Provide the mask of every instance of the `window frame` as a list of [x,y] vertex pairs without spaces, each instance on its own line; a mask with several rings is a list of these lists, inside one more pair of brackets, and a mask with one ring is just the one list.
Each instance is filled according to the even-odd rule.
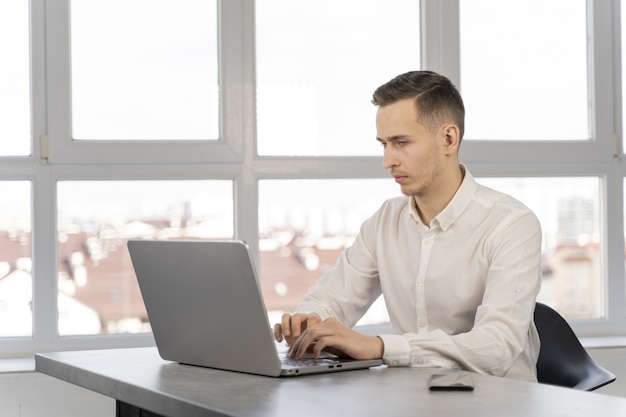
[[[196,140],[122,141],[91,140],[87,141],[76,141],[72,139],[71,121],[70,0],[62,0],[47,8],[46,22],[48,95],[47,109],[48,113],[47,146],[49,163],[74,163],[78,161],[88,163],[188,163],[241,162],[244,138],[248,127],[238,121],[248,120],[243,116],[249,80],[245,80],[243,59],[246,54],[237,53],[244,50],[242,34],[245,30],[241,16],[244,11],[244,1],[218,1],[217,14],[219,35],[218,40],[218,67],[220,96],[219,115],[220,124],[218,140]],[[150,146],[150,152],[146,152],[146,145]],[[230,22],[226,25],[219,22]]]
[[[115,180],[186,179],[230,179],[234,181],[235,237],[248,241],[258,264],[258,180],[267,179],[388,178],[382,167],[382,157],[284,157],[258,156],[256,152],[255,87],[255,41],[254,0],[218,0],[220,108],[220,141],[176,141],[140,142],[72,141],[70,125],[69,0],[51,3],[44,0],[31,0],[31,85],[33,154],[28,157],[0,157],[0,180],[32,180],[33,270],[33,336],[28,338],[2,338],[0,356],[27,356],[39,351],[147,346],[154,343],[152,335],[57,336],[56,182],[64,180],[91,179]],[[593,110],[590,127],[592,141],[539,142],[470,140],[463,143],[460,156],[476,177],[598,176],[602,181],[604,241],[605,318],[569,321],[579,336],[626,336],[626,286],[624,260],[624,181],[626,169],[622,147],[621,88],[620,0],[588,0],[590,104]],[[443,72],[460,86],[459,37],[459,1],[421,0],[422,68]]]
[[[609,161],[618,155],[616,124],[611,81],[619,77],[615,70],[614,58],[619,51],[615,46],[620,41],[614,32],[614,28],[619,28],[619,21],[615,21],[613,13],[619,13],[619,6],[615,1],[607,2],[587,0],[589,104],[591,108],[589,134],[590,140],[529,141],[509,140],[504,141],[475,139],[464,141],[463,145],[462,156],[465,161],[485,162],[502,159],[517,163],[547,163],[557,162],[571,163],[592,161]],[[427,40],[424,45],[422,59],[423,67],[446,74],[460,89],[462,94],[460,53],[459,8],[459,0],[440,2],[433,0],[422,0],[422,37]],[[485,158],[488,154],[496,157]]]

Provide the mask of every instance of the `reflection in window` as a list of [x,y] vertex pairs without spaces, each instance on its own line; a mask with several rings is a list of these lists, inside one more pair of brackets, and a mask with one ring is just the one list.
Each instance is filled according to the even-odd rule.
[[479,178],[478,182],[511,195],[525,204],[536,213],[542,225],[543,237],[543,278],[542,287],[538,300],[553,306],[562,314],[568,318],[598,318],[604,315],[604,297],[605,281],[603,277],[605,253],[601,226],[600,181],[598,177],[563,177],[561,178]]
[[0,16],[0,55],[2,59],[0,66],[0,156],[25,156],[31,153],[30,85],[30,68],[29,5],[29,1],[3,1]]
[[[267,308],[272,319],[278,320],[281,313],[293,311],[306,293],[327,269],[332,267],[343,250],[350,246],[362,223],[378,209],[386,199],[400,195],[396,184],[388,179],[368,179],[364,180],[264,180],[259,182],[259,207],[260,281]],[[360,324],[388,321],[386,310],[381,298],[372,308]]]
[[522,0],[512,1],[490,0],[461,0],[460,5],[461,76],[461,90],[466,106],[468,124],[466,138],[471,139],[529,140],[586,140],[590,138],[588,122],[588,94],[586,0]]
[[26,181],[0,181],[0,193],[3,197],[0,201],[0,336],[32,336],[32,263],[31,196],[31,183]]
[[72,109],[73,139],[132,140],[218,139],[218,85],[216,0],[111,0],[105,1],[71,0]]
[[233,187],[231,181],[216,181],[189,180],[185,181],[64,181],[58,183],[58,238],[59,334],[65,335],[138,332],[149,331],[146,313],[126,246],[128,239],[233,239]]
[[398,74],[420,68],[420,25],[419,2],[412,0],[324,0],[309,2],[286,0],[265,0],[256,3],[256,14],[258,149],[259,155],[379,155],[380,151],[376,145],[374,124],[375,108],[371,103],[372,93],[377,87]]

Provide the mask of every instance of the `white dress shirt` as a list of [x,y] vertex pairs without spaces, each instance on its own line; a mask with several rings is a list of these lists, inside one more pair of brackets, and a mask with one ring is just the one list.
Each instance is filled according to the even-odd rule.
[[523,204],[511,197],[478,184],[467,169],[463,166],[465,173],[462,184],[447,207],[427,227],[421,222],[413,198],[405,196],[387,200],[378,211],[364,223],[352,246],[345,250],[332,270],[328,271],[297,308],[301,312],[314,312],[325,318],[333,317],[352,328],[382,292],[385,300],[394,334],[379,336],[384,342],[384,362],[392,366],[439,367],[463,369],[476,372],[536,381],[536,364],[540,343],[533,319],[534,308],[541,281],[541,229],[537,217]]

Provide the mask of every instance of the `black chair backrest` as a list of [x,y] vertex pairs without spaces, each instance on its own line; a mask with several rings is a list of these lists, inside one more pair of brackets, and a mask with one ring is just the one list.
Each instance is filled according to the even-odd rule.
[[541,303],[536,303],[534,318],[541,342],[540,352],[537,367],[538,378],[539,382],[573,388],[580,390],[591,391],[614,381],[616,376],[600,366],[590,357],[565,319],[557,312],[551,308]]

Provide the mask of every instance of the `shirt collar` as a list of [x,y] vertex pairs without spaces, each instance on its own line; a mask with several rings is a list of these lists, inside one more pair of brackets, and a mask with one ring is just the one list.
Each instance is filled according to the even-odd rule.
[[[464,178],[459,188],[449,203],[431,222],[431,226],[437,225],[445,232],[465,210],[472,200],[475,194],[478,184],[465,165],[460,164],[461,169],[464,173]],[[412,218],[419,223],[422,223],[418,213],[414,198],[409,198],[409,208]]]

